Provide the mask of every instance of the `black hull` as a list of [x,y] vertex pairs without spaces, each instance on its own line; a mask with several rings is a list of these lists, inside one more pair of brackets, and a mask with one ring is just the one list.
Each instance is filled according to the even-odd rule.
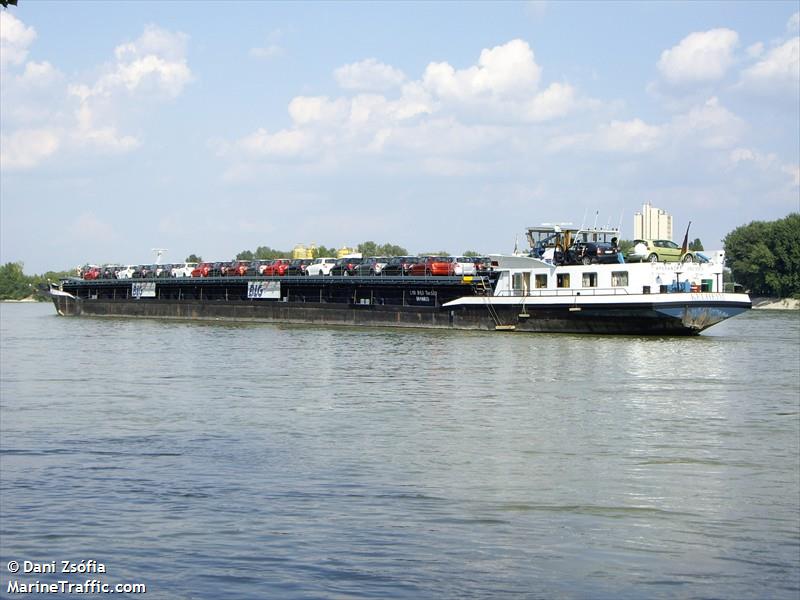
[[698,335],[703,328],[686,323],[681,317],[666,314],[652,306],[598,308],[574,312],[562,307],[529,309],[521,316],[517,308],[499,307],[492,313],[484,306],[462,306],[451,308],[424,308],[407,306],[345,305],[317,303],[180,300],[120,300],[78,299],[65,296],[52,296],[59,314],[66,316],[111,317],[162,319],[362,326],[502,331],[537,333],[625,334],[634,335]]

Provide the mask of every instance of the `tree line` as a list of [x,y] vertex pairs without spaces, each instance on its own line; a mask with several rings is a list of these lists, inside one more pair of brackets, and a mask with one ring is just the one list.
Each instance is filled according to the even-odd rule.
[[[355,250],[365,257],[378,256],[405,256],[409,254],[408,250],[404,247],[390,243],[378,244],[372,240],[359,243]],[[264,260],[290,257],[293,251],[274,249],[268,246],[260,246],[253,250],[243,250],[236,255],[236,260]],[[313,258],[326,257],[335,257],[337,253],[336,247],[327,247],[322,245],[312,248]],[[193,253],[186,258],[184,262],[203,262],[202,256]],[[448,251],[441,250],[422,254],[444,256],[449,255]],[[477,257],[482,255],[474,250],[464,251],[463,256]]]
[[[771,222],[757,221],[736,228],[724,238],[726,262],[731,271],[732,279],[752,294],[779,297],[800,297],[800,213],[793,213],[784,218]],[[10,262],[0,266],[0,300],[17,300],[32,296],[37,296],[39,288],[75,273],[71,271],[49,271],[40,275],[25,275],[22,262]],[[367,241],[357,245],[357,251],[366,256],[401,256],[410,254],[404,247],[392,244],[378,244],[372,241]],[[274,249],[268,246],[259,246],[254,251],[244,250],[237,255],[237,260],[249,260],[282,258],[291,256],[291,251]],[[336,256],[337,249],[333,247],[319,246],[313,249],[314,257]],[[689,244],[689,250],[703,250],[703,245],[697,238]],[[632,247],[632,241],[620,240],[621,251],[626,252]],[[191,254],[185,262],[203,262],[200,256]],[[467,256],[481,256],[477,251],[467,250],[462,255]],[[448,255],[445,251],[423,253],[433,255]]]
[[756,295],[779,297],[800,297],[800,213],[793,213],[784,218],[772,222],[756,221],[736,228],[723,239],[727,265],[731,268],[734,281],[743,285],[745,289]]
[[0,300],[19,300],[33,296],[38,300],[46,299],[40,290],[47,287],[51,281],[57,283],[60,279],[70,276],[75,271],[50,271],[40,275],[25,275],[23,262],[10,262],[0,266]]

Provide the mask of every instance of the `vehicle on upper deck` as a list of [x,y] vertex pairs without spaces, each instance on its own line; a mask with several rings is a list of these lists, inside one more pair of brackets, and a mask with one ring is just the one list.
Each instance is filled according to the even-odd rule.
[[335,264],[337,259],[332,257],[320,257],[312,260],[306,269],[306,274],[316,276],[325,275],[329,275],[331,269]]
[[197,267],[198,263],[192,262],[185,262],[185,263],[173,265],[171,272],[171,277],[189,277],[192,275],[192,271]]
[[473,258],[465,257],[455,257],[455,266],[454,271],[455,275],[464,275],[466,276],[475,275],[477,271],[477,266],[475,261]]
[[85,280],[95,280],[100,278],[102,271],[100,266],[94,265],[87,265],[81,268],[81,278]]
[[361,263],[356,267],[355,272],[356,275],[365,276],[381,275],[383,267],[388,263],[389,259],[385,257],[368,257],[363,259]]
[[581,264],[585,265],[615,263],[619,263],[619,252],[617,247],[607,242],[579,242],[568,249],[565,264]]
[[356,275],[356,269],[362,262],[364,258],[354,257],[344,257],[337,260],[333,267],[330,270],[329,275],[336,276],[352,276]]
[[411,256],[397,256],[389,259],[386,265],[382,268],[381,272],[383,276],[402,276],[409,275],[411,267],[416,263],[421,260],[419,257]]
[[[575,227],[568,223],[562,224],[546,224],[527,228],[526,234],[530,247],[530,256],[555,265],[568,264],[591,264],[595,262],[618,262],[617,249],[617,244],[619,236],[619,229],[610,227],[600,228]],[[613,257],[608,251],[609,247],[614,248]],[[589,259],[585,263],[584,258]]]
[[213,264],[209,262],[201,262],[192,270],[191,275],[193,277],[209,277]]
[[633,241],[634,246],[628,253],[626,257],[626,262],[640,262],[644,261],[655,262],[700,262],[707,261],[708,257],[698,252],[692,251],[683,252],[682,247],[673,241],[660,239],[654,240],[649,240],[637,239]]
[[290,260],[285,258],[281,258],[279,259],[275,259],[265,266],[263,272],[263,276],[284,276],[289,266]]
[[456,262],[454,257],[440,256],[427,257],[421,262],[416,263],[410,267],[409,275],[418,276],[427,275],[436,276],[451,276],[455,274],[455,266]]
[[286,276],[303,276],[307,274],[307,269],[308,265],[312,262],[313,259],[301,258],[291,260],[286,270]]
[[243,276],[247,274],[250,261],[240,260],[235,260],[224,265],[221,274],[224,276]]
[[127,265],[121,268],[117,271],[116,276],[117,279],[128,279],[132,278],[135,271],[136,267],[135,265]]

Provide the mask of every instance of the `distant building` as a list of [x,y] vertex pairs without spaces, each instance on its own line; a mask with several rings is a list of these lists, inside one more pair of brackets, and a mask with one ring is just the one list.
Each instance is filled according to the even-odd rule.
[[661,209],[654,207],[649,203],[645,203],[641,212],[636,212],[634,216],[634,239],[662,239],[673,240],[673,221],[672,216],[665,211]]

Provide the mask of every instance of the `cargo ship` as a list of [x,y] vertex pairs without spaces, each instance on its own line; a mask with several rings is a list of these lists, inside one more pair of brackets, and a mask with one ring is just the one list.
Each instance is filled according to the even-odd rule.
[[662,262],[565,264],[538,256],[535,245],[527,255],[492,255],[492,270],[468,276],[240,276],[90,280],[66,278],[49,291],[59,316],[74,316],[201,320],[476,330],[490,331],[652,335],[695,335],[752,307],[748,294],[723,292],[723,261]]

